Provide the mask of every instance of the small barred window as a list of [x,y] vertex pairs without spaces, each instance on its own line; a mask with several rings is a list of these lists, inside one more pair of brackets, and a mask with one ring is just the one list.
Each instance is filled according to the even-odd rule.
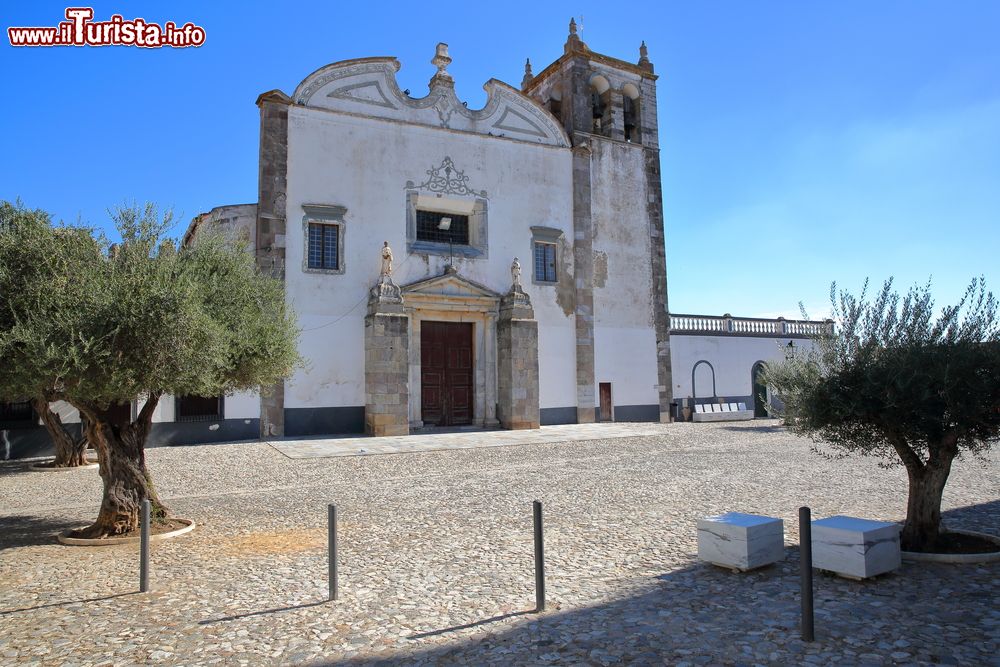
[[556,245],[552,243],[534,242],[534,269],[536,281],[551,282],[557,282],[556,265]]

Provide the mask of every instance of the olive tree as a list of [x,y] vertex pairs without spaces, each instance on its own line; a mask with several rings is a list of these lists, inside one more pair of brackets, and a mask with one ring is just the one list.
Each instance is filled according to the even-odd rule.
[[838,324],[836,334],[816,337],[814,348],[794,350],[785,361],[769,365],[764,378],[785,404],[780,413],[791,430],[833,447],[833,452],[881,457],[887,465],[903,464],[908,476],[907,515],[900,539],[905,550],[931,551],[941,547],[941,498],[954,460],[965,452],[978,455],[995,443],[1000,433],[1000,333],[997,321],[997,303],[982,278],[973,281],[960,301],[935,313],[930,286],[913,287],[903,296],[893,290],[891,278],[874,298],[868,298],[867,281],[859,297],[831,288],[833,315]]
[[[19,324],[20,312],[25,308],[33,313],[62,311],[68,302],[78,297],[78,285],[66,269],[96,251],[92,238],[86,230],[52,226],[49,214],[40,209],[28,209],[20,203],[0,202],[0,318],[0,330],[13,331]],[[72,434],[66,429],[59,414],[50,408],[50,401],[55,400],[52,387],[31,387],[39,393],[32,395],[8,393],[19,388],[18,384],[0,380],[0,400],[11,401],[28,400],[43,423],[55,447],[55,457],[51,467],[74,467],[86,464],[87,440],[84,433]],[[0,369],[0,376],[12,374],[16,369],[6,362]]]
[[[9,299],[13,325],[0,328],[0,352],[13,370],[2,375],[3,392],[34,396],[50,391],[49,396],[70,402],[86,418],[88,434],[97,449],[105,491],[95,524],[75,534],[79,537],[104,537],[136,531],[141,501],[150,500],[156,520],[168,521],[171,513],[158,496],[145,462],[144,449],[158,402],[163,394],[212,396],[268,386],[287,376],[298,362],[296,324],[286,308],[281,283],[257,271],[252,255],[208,234],[178,249],[166,235],[171,215],[160,218],[154,205],[121,207],[111,212],[122,242],[114,245],[102,236],[70,229],[82,248],[63,267],[58,279],[73,284],[73,298],[60,299],[57,307],[34,309],[34,301],[15,290]],[[114,417],[116,405],[135,399],[142,404],[135,419],[122,423]],[[18,276],[4,272],[0,278],[0,294],[18,285]],[[18,258],[18,238],[1,243],[2,253]]]

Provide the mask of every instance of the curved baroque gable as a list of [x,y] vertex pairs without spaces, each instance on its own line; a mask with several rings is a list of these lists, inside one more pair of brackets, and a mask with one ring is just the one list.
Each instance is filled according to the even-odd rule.
[[569,148],[569,142],[565,131],[549,112],[514,88],[496,79],[489,80],[484,86],[488,96],[485,106],[477,111],[466,108],[456,96],[453,86],[439,83],[433,86],[428,95],[422,98],[412,98],[399,89],[395,75],[401,65],[393,57],[376,57],[338,62],[322,68],[311,74],[299,84],[292,96],[292,103],[308,107],[326,109],[482,134]]

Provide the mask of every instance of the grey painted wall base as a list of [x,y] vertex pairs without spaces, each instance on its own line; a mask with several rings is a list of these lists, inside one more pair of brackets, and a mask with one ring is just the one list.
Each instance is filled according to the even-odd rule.
[[365,406],[349,406],[347,407],[300,408],[285,408],[284,412],[286,437],[297,436],[339,434],[354,433],[363,433],[365,429]]
[[182,422],[153,422],[147,443],[148,447],[201,444],[242,440],[258,440],[260,435],[260,419],[226,419],[214,421]]
[[[614,422],[660,422],[659,404],[652,404],[648,405],[614,406]],[[540,425],[548,425],[577,424],[577,407],[544,408],[540,409]],[[599,417],[599,408],[595,408],[595,415]]]
[[650,404],[648,405],[630,405],[614,406],[614,422],[660,422],[660,408],[659,404]]
[[[153,422],[146,447],[199,444],[245,440],[257,440],[259,436],[259,419],[228,419],[213,421],[189,422]],[[10,460],[39,457],[54,456],[55,449],[46,429],[41,426],[31,428],[7,430],[7,437],[11,443]],[[79,424],[66,424],[67,428],[75,437],[79,435]],[[0,458],[5,453],[0,444]]]
[[[40,425],[24,428],[6,429],[6,438],[10,445],[9,460],[18,459],[51,456],[55,456],[55,449],[46,429]],[[65,424],[66,428],[74,438],[79,436],[80,424]],[[0,460],[6,456],[6,448],[3,442],[3,436],[0,436]]]
[[577,406],[568,406],[570,407],[542,408],[539,411],[540,425],[544,426],[547,425],[573,424],[577,423]]

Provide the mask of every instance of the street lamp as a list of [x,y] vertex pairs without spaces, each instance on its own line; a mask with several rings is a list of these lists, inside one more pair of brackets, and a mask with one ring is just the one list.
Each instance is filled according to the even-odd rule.
[[438,229],[442,231],[448,232],[449,246],[449,264],[448,266],[454,269],[453,262],[453,236],[451,229],[452,217],[442,217],[439,222]]

